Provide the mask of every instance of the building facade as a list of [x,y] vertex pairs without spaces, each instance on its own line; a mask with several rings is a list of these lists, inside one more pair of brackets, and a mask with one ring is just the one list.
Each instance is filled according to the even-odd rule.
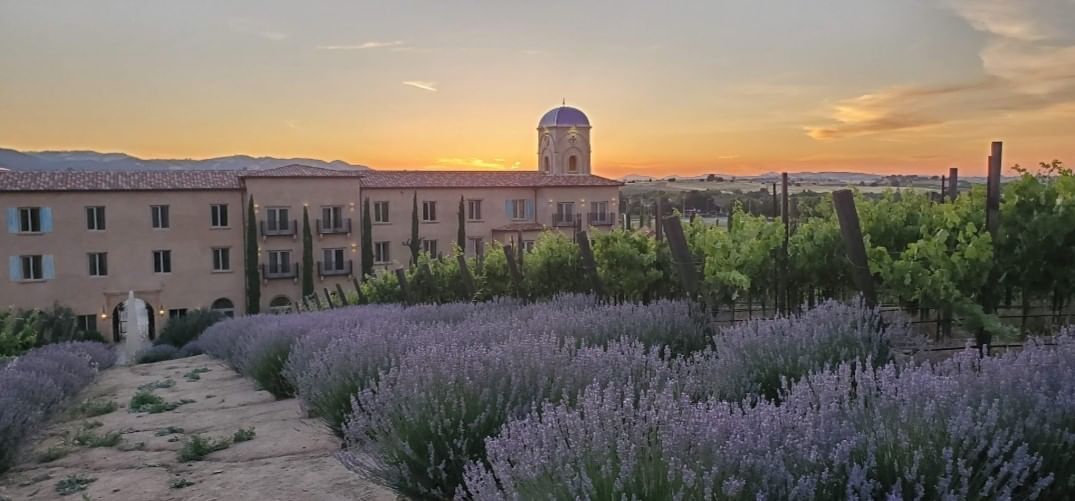
[[[408,265],[412,212],[417,207],[421,247],[430,254],[450,254],[457,244],[469,256],[480,255],[492,240],[529,247],[543,231],[606,230],[617,225],[620,182],[590,175],[589,122],[580,111],[565,107],[550,111],[539,123],[538,171],[380,171],[336,170],[294,165],[259,171],[20,172],[0,170],[0,208],[6,216],[6,231],[0,234],[0,253],[7,262],[7,280],[0,282],[0,308],[44,308],[57,304],[73,308],[83,329],[99,331],[107,339],[121,341],[125,330],[122,304],[130,291],[147,303],[152,337],[170,319],[197,308],[212,308],[233,316],[245,310],[244,263],[248,204],[253,203],[263,311],[280,311],[301,299],[304,211],[312,237],[314,291],[332,290],[359,277],[362,209],[367,198],[370,206],[375,270],[390,270]],[[459,208],[462,201],[467,242],[457,242]]]

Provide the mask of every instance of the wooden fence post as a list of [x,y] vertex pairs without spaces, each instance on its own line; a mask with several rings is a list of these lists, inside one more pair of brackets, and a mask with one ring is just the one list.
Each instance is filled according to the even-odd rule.
[[350,304],[347,299],[344,291],[341,285],[337,282],[336,287],[337,293],[340,300],[342,306],[347,306]]
[[328,305],[330,309],[334,309],[335,305],[333,301],[332,300],[330,293],[327,287],[324,287],[323,290]]
[[958,181],[958,168],[953,167],[949,169],[948,182],[948,197],[950,201],[955,201],[958,196],[959,192]]
[[[312,295],[311,293],[311,298],[319,311],[322,309],[322,306],[318,296],[314,292]],[[304,296],[304,304],[306,298]]]
[[517,297],[521,296],[522,286],[522,277],[515,260],[515,254],[511,245],[502,247],[507,261],[508,270],[511,277],[514,292]]
[[677,216],[672,215],[665,218],[668,232],[668,242],[672,256],[677,265],[682,284],[690,299],[696,299],[698,291],[698,281],[697,272],[683,231],[681,222]]
[[357,277],[356,278],[352,278],[352,282],[356,293],[357,300],[356,304],[363,304],[366,302],[363,294],[361,290],[359,281]]
[[944,203],[947,193],[946,176],[942,175],[940,178],[940,186],[939,199],[941,203]]
[[788,282],[788,274],[789,260],[788,256],[790,237],[790,206],[788,180],[788,173],[784,172],[781,177],[782,191],[782,206],[781,215],[784,228],[784,237],[780,253],[778,285],[779,302],[780,308],[786,315],[790,310],[789,298],[790,292]]
[[[1002,154],[1002,142],[995,141],[991,143],[991,153],[989,157],[986,202],[986,227],[995,246],[998,238],[1000,221],[999,215],[1001,188]],[[982,289],[981,295],[983,310],[987,315],[995,312],[997,299],[994,286],[988,285]],[[991,343],[991,334],[983,329],[979,329],[976,336],[976,340],[980,352],[987,355],[989,351],[988,347]],[[997,280],[997,274],[994,267],[990,272],[987,284],[995,284]]]
[[456,257],[458,263],[461,283],[465,297],[469,300],[473,300],[475,295],[475,287],[473,279],[468,267],[465,256],[459,253]]
[[662,241],[664,234],[664,226],[662,222],[663,214],[663,192],[659,191],[656,202],[655,215],[655,236],[657,241]]
[[404,304],[410,304],[410,293],[407,281],[406,274],[405,270],[401,268],[397,268],[395,272],[400,289],[403,299]]
[[836,190],[833,195],[834,208],[838,218],[847,255],[852,265],[852,277],[856,285],[862,293],[867,305],[876,307],[877,299],[872,276],[868,264],[867,256],[862,236],[861,228],[855,205],[852,190]]
[[595,295],[599,297],[605,297],[605,293],[603,285],[598,274],[597,267],[588,236],[587,232],[581,230],[576,236],[581,256],[585,270],[590,276],[592,283],[592,290]]

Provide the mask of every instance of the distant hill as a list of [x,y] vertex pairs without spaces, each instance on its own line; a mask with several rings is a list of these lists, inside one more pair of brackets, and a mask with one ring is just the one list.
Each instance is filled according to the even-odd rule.
[[198,160],[188,159],[144,159],[121,153],[102,153],[91,151],[58,151],[22,152],[12,149],[0,148],[0,167],[15,171],[107,170],[128,170],[132,171],[151,170],[263,170],[296,163],[316,167],[341,170],[354,169],[368,169],[368,166],[352,164],[338,160],[328,162],[316,159],[300,158],[253,157],[245,155],[236,155]]
[[[817,183],[823,183],[827,182],[856,184],[860,182],[868,183],[886,177],[882,175],[863,173],[832,171],[834,172],[797,172],[789,174],[790,180]],[[728,179],[770,181],[780,179],[780,173],[771,172],[754,175],[734,175],[722,173],[705,174],[690,176],[668,175],[658,177],[636,174],[625,175],[622,179],[626,182],[664,181],[674,179],[678,181],[695,180],[703,180],[712,175],[718,178]]]

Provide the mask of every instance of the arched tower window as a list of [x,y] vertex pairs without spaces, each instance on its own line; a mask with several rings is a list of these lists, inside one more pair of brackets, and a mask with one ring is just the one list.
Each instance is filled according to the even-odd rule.
[[568,168],[568,172],[573,173],[578,173],[578,160],[577,156],[573,155],[569,157]]

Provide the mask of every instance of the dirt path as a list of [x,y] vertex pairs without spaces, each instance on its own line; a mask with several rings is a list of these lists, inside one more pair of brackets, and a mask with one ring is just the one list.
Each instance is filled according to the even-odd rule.
[[[83,395],[83,400],[116,401],[119,409],[94,417],[77,416],[73,410],[52,424],[26,461],[0,477],[0,499],[23,500],[258,500],[396,500],[395,496],[365,481],[345,469],[332,456],[340,442],[314,420],[302,418],[297,400],[276,401],[266,392],[256,390],[253,383],[206,355],[179,360],[105,370]],[[237,430],[254,428],[256,435],[252,440],[236,443],[226,449],[210,453],[202,461],[180,462],[177,452],[194,433],[214,438],[231,437]],[[194,400],[173,410],[154,414],[129,412],[127,406],[140,385],[174,380],[174,386],[152,390],[167,401]],[[97,423],[90,433],[102,436],[113,431],[121,433],[121,442],[115,446],[90,447],[69,445],[78,430]],[[57,485],[75,474],[94,479],[82,490],[63,497],[57,492]],[[48,463],[37,459],[50,448],[64,445],[66,432],[69,454]],[[191,381],[184,375],[201,368],[210,369]],[[167,427],[182,428],[183,433],[164,434]]]

